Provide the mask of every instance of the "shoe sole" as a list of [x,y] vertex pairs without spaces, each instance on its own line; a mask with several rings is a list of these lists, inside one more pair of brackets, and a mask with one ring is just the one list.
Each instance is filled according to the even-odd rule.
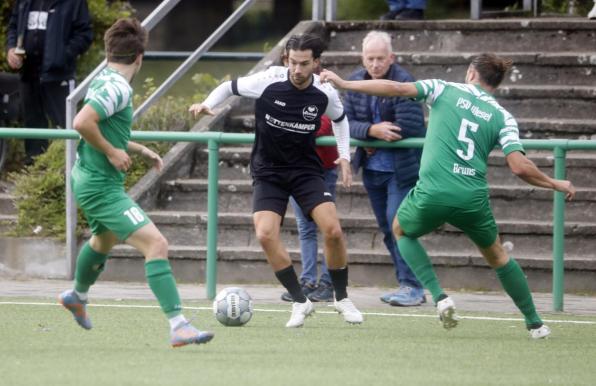
[[459,320],[455,314],[455,308],[453,307],[448,307],[447,309],[443,310],[443,311],[440,315],[440,320],[442,323],[444,328],[448,330],[452,329],[456,327],[457,327]]
[[171,343],[172,347],[177,348],[192,344],[205,344],[212,340],[214,336],[214,334],[206,334],[203,338],[199,338],[198,340],[187,342],[181,342]]

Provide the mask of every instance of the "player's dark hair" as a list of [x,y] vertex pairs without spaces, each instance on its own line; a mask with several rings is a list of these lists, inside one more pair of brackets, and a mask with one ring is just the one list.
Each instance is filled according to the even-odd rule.
[[478,73],[482,81],[493,88],[497,88],[503,80],[504,76],[511,67],[512,65],[512,60],[508,58],[503,58],[491,53],[484,53],[473,58],[471,64]]
[[319,36],[312,34],[302,34],[300,35],[292,35],[286,43],[285,50],[286,55],[291,50],[298,51],[312,50],[313,59],[318,59],[321,55],[325,48],[325,44]]
[[108,62],[127,64],[132,64],[136,59],[139,54],[143,54],[147,43],[148,35],[147,31],[136,18],[120,18],[104,33],[104,42]]

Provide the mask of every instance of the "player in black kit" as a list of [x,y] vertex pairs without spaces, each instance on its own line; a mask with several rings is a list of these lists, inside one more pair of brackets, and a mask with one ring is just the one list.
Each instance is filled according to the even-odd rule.
[[321,115],[326,114],[332,120],[339,156],[336,162],[340,167],[343,185],[349,187],[351,183],[348,122],[338,95],[334,88],[326,84],[322,84],[314,71],[319,66],[324,44],[319,37],[309,34],[291,36],[286,43],[287,67],[273,66],[264,71],[223,83],[213,90],[203,103],[192,105],[188,110],[196,116],[202,113],[213,115],[212,109],[230,96],[235,95],[256,99],[255,113],[256,127],[255,140],[251,156],[251,171],[253,179],[253,217],[256,235],[277,278],[293,297],[292,315],[285,327],[299,327],[303,325],[305,318],[314,312],[313,305],[303,293],[288,253],[280,238],[280,227],[287,208],[289,196],[293,196],[300,206],[303,212],[315,221],[324,238],[324,252],[335,292],[335,307],[348,323],[362,323],[362,315],[347,296],[348,271],[346,246],[332,197],[325,187],[322,164],[315,150],[315,134],[320,125]]

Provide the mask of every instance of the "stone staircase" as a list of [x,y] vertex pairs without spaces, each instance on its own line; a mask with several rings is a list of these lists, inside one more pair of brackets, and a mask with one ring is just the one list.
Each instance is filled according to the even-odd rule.
[[[534,19],[528,20],[373,22],[300,23],[289,34],[315,31],[327,37],[329,44],[323,58],[324,66],[347,76],[360,62],[359,50],[362,39],[370,29],[386,30],[394,36],[397,61],[418,78],[439,78],[451,81],[463,81],[470,57],[476,53],[491,51],[513,57],[515,66],[497,96],[502,105],[517,117],[523,138],[553,138],[592,139],[596,132],[596,31],[593,23],[577,19]],[[179,144],[166,157],[166,171],[162,176],[150,175],[134,188],[133,193],[168,239],[173,268],[180,281],[203,281],[206,254],[207,196],[207,152],[203,145]],[[547,291],[551,288],[552,210],[552,192],[528,186],[509,173],[502,154],[494,151],[490,158],[491,199],[503,240],[513,243],[513,254],[526,271],[533,289]],[[250,146],[222,146],[220,153],[219,184],[218,282],[223,283],[245,283],[276,282],[255,237],[251,215],[251,186],[248,168]],[[567,175],[578,187],[577,199],[566,206],[566,291],[596,291],[596,237],[596,152],[567,152]],[[351,283],[358,285],[395,285],[392,267],[359,176],[355,176],[355,185],[348,191],[338,186],[337,208],[347,240],[351,265]],[[495,277],[471,243],[457,229],[447,226],[423,238],[445,287],[481,289],[499,288]],[[253,132],[253,101],[232,97],[213,121],[208,118],[199,122],[192,130],[219,130],[229,132]],[[143,280],[142,257],[128,246],[117,246],[103,278],[117,280]],[[295,261],[299,262],[298,238],[293,214],[290,208],[282,229],[282,237]],[[529,151],[527,155],[545,171],[552,174],[554,156],[548,151]],[[282,48],[278,45],[255,67],[254,72],[277,62]],[[0,209],[5,206],[0,195]]]

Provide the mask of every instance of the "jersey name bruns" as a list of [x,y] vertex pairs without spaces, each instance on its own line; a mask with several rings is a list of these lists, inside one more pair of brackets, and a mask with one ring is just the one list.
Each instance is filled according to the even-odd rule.
[[265,119],[268,125],[277,128],[292,132],[303,134],[308,134],[315,131],[316,127],[316,124],[303,123],[297,122],[289,122],[280,120],[274,117],[269,114],[265,114]]
[[475,176],[476,174],[476,169],[467,167],[463,167],[458,164],[459,163],[454,163],[453,166],[453,173],[462,175],[471,176]]
[[491,118],[492,117],[492,113],[488,113],[484,111],[483,111],[478,107],[474,105],[468,100],[464,98],[460,97],[456,103],[456,107],[462,108],[462,109],[471,111],[471,113],[475,116],[480,119],[482,119],[488,122]]

